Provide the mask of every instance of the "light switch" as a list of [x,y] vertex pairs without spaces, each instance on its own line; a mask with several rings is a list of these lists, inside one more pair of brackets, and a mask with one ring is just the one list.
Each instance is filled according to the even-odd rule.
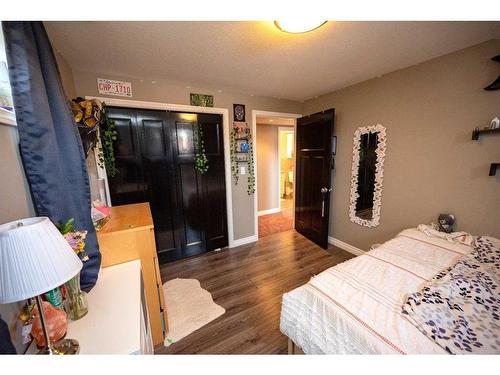
[[246,170],[245,166],[240,166],[240,175],[244,175],[246,174]]

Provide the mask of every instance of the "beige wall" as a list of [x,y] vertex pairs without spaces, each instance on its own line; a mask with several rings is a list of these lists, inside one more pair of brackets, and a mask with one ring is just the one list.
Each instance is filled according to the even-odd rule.
[[[500,51],[500,39],[488,42],[334,92],[306,102],[302,113],[311,113],[331,107],[336,109],[335,130],[338,140],[331,207],[330,235],[343,241],[365,250],[372,244],[386,241],[405,228],[435,221],[438,213],[455,213],[457,220],[457,228],[476,234],[487,234],[500,237],[500,173],[495,177],[488,176],[490,162],[500,162],[500,135],[486,136],[477,141],[470,141],[473,128],[488,125],[493,117],[500,115],[500,91],[488,92],[482,89],[498,76],[499,65],[489,60]],[[387,154],[385,163],[380,226],[372,229],[360,226],[349,221],[348,214],[349,190],[352,156],[352,139],[355,128],[378,123],[387,127]]]
[[34,211],[29,190],[22,165],[18,145],[19,139],[17,127],[11,126],[0,125],[0,176],[2,176],[2,183],[0,183],[0,223],[3,223],[26,217],[34,216]]
[[54,52],[56,58],[63,87],[63,88],[68,99],[73,99],[76,95],[76,93],[74,81],[72,69],[62,55],[56,50]]
[[[138,78],[117,76],[94,72],[74,71],[74,78],[77,96],[99,96],[97,88],[97,78],[105,78],[121,80],[132,82],[133,100],[189,105],[189,94],[194,92],[214,95],[214,106],[229,109],[230,125],[232,121],[232,104],[237,103],[246,104],[246,119],[250,126],[252,109],[294,113],[300,113],[301,103],[273,98],[252,96],[228,91],[220,93],[216,90],[211,90],[193,87],[189,88],[182,84],[164,80],[158,80],[153,84],[151,79],[146,77]],[[237,186],[232,185],[232,193],[234,232],[234,239],[240,239],[254,235],[253,196],[247,196],[247,181],[244,175]]]
[[257,132],[256,136],[257,166],[258,211],[261,211],[279,208],[278,189],[279,158],[278,151],[278,126],[263,124],[257,124],[256,128]]

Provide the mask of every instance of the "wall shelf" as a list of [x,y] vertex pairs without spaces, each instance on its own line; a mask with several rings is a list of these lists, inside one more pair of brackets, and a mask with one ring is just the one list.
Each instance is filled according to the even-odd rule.
[[500,163],[491,163],[490,168],[489,176],[495,176],[496,174],[497,167],[498,168],[500,168]]
[[478,140],[480,135],[483,134],[489,134],[496,133],[500,133],[500,128],[496,129],[488,129],[474,130],[472,133],[472,140]]
[[[478,140],[480,135],[483,134],[500,134],[500,128],[494,129],[483,129],[481,130],[476,128],[472,133],[472,140]],[[500,167],[500,163],[491,163],[489,172],[489,176],[495,176],[496,174],[496,169]]]

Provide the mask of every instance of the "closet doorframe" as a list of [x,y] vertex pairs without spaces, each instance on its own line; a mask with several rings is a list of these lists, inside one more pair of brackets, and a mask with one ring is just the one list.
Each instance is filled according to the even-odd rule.
[[[165,103],[152,102],[90,96],[85,96],[87,100],[95,99],[105,103],[110,106],[117,107],[170,111],[198,113],[221,114],[223,119],[223,130],[225,175],[226,195],[228,243],[229,248],[234,247],[233,217],[232,196],[232,182],[230,158],[230,140],[229,117],[229,111],[227,108],[203,107]],[[96,162],[100,195],[101,200],[110,206],[111,204],[108,181],[106,171],[104,166],[100,167],[97,161],[97,150],[95,150],[94,155]]]

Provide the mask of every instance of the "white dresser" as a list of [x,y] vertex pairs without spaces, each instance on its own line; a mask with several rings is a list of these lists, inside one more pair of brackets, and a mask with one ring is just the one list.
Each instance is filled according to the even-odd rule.
[[[66,337],[78,340],[80,345],[80,354],[153,354],[153,346],[145,296],[144,291],[141,272],[141,260],[136,260],[101,269],[97,283],[87,296],[90,310],[86,316],[76,321],[69,320],[68,329]],[[26,354],[36,353],[36,346],[33,342]]]

